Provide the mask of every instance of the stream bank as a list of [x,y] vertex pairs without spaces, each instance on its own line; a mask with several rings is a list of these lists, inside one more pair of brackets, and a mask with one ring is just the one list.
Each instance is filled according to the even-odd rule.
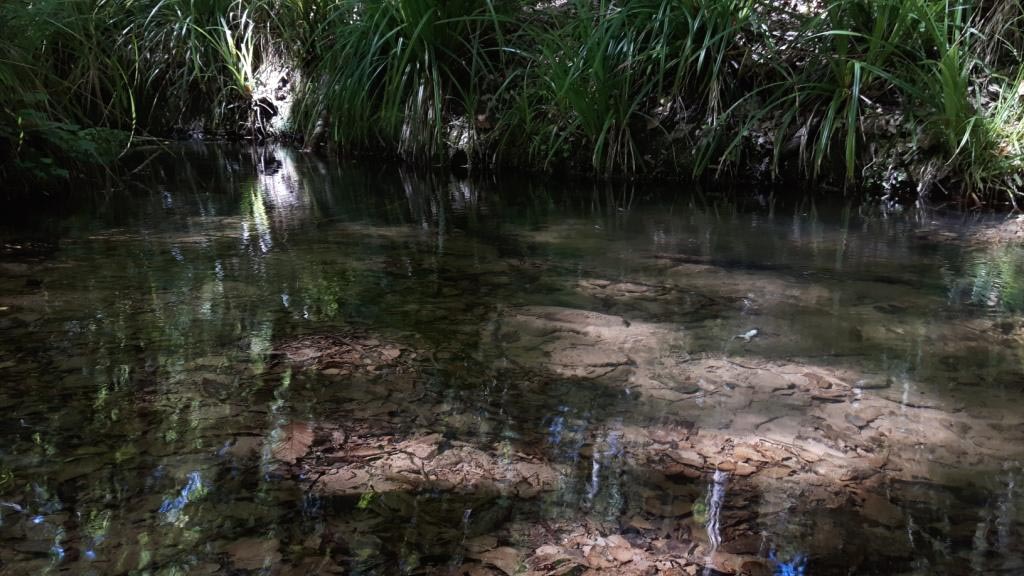
[[445,166],[476,173],[580,174],[596,179],[802,183],[835,195],[853,194],[904,206],[921,201],[953,202],[966,209],[1016,210],[1024,158],[1024,78],[1019,73],[1022,7],[1016,2],[918,0],[838,1],[573,0],[488,2],[323,0],[142,0],[128,4],[92,0],[80,5],[13,0],[0,6],[0,26],[15,33],[4,35],[0,77],[10,89],[0,94],[0,177],[14,191],[31,194],[85,177],[94,182],[109,177],[109,166],[147,136],[228,134],[301,140],[304,147],[399,159],[415,167]]

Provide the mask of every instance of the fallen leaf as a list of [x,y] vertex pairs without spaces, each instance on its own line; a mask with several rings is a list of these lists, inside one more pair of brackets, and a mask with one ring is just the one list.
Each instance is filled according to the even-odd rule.
[[314,433],[308,423],[302,422],[293,422],[282,427],[280,437],[273,447],[273,455],[276,459],[292,464],[306,454],[313,441]]

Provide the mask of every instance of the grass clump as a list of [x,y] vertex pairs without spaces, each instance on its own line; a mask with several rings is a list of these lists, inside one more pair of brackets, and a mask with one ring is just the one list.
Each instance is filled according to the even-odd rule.
[[483,97],[496,83],[503,56],[503,33],[515,4],[461,0],[441,2],[434,0],[391,0],[379,2],[341,0],[329,7],[330,12],[313,35],[327,40],[324,47],[311,53],[307,61],[309,82],[305,85],[300,115],[308,132],[325,119],[330,119],[330,137],[345,149],[396,153],[409,160],[431,163],[444,153],[445,123],[454,118],[472,118],[485,111]]
[[34,173],[62,177],[76,166],[109,158],[113,141],[125,147],[138,136],[216,130],[258,137],[268,135],[267,119],[280,112],[265,72],[273,66],[289,69],[287,90],[294,100],[289,126],[310,144],[326,140],[346,151],[391,155],[426,166],[449,162],[456,151],[474,168],[580,172],[600,177],[731,176],[829,181],[842,187],[949,194],[977,203],[1004,198],[1015,206],[1022,162],[1022,7],[1019,1],[871,0],[768,2],[761,0],[568,0],[535,3],[510,0],[166,0],[12,0],[0,5],[0,27],[21,33],[0,35],[0,81],[9,89],[0,94],[0,175]]
[[546,169],[582,160],[582,167],[601,176],[639,173],[649,164],[646,148],[655,132],[665,135],[676,122],[718,112],[728,97],[746,59],[746,48],[740,43],[744,32],[750,30],[751,1],[638,0],[622,3],[577,0],[562,9],[533,18],[516,39],[518,44],[529,48],[521,53],[521,62],[504,90],[514,93],[500,119],[500,149],[519,163]]

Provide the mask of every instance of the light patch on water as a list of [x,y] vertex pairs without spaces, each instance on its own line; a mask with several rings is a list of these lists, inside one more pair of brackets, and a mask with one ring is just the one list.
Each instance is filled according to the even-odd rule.
[[592,501],[598,492],[600,487],[600,471],[601,467],[599,459],[596,453],[592,461],[592,468],[590,482],[588,485],[587,498]]
[[705,527],[709,542],[709,548],[707,556],[709,561],[704,571],[705,576],[709,576],[711,572],[710,560],[713,553],[717,550],[721,543],[720,522],[720,514],[725,498],[729,476],[727,472],[720,470],[716,470],[713,476],[711,487],[707,503],[707,516]]
[[182,513],[186,505],[190,502],[202,496],[206,492],[201,475],[198,471],[193,471],[188,475],[188,479],[185,485],[180,491],[176,497],[165,499],[158,511],[163,516],[165,521],[169,523],[175,524],[182,519]]
[[724,502],[729,476],[727,472],[720,470],[716,470],[713,477],[712,488],[708,501],[708,515],[706,525],[706,529],[711,547],[712,551],[717,550],[721,542],[720,527],[719,519],[722,506]]
[[[940,518],[895,493],[896,526],[861,525],[840,513],[821,513],[836,525],[826,545],[809,535],[807,503],[792,494],[779,515],[762,500],[755,530],[775,522],[783,555],[772,568],[781,576],[804,574],[798,550],[838,565],[829,548],[915,562],[937,572],[967,560],[977,574],[1015,570],[1006,563],[1019,556],[1019,471],[998,473],[1003,459],[1017,459],[1013,444],[1012,402],[987,406],[1004,433],[963,411],[950,418],[958,428],[928,444],[931,423],[919,419],[918,396],[956,400],[960,381],[977,386],[1009,382],[1019,369],[1016,344],[1024,330],[1016,315],[992,321],[976,309],[996,305],[1013,310],[1012,274],[1020,267],[1009,252],[1005,270],[972,270],[951,248],[946,276],[930,274],[918,240],[889,233],[866,220],[863,233],[844,225],[831,259],[822,228],[799,213],[791,221],[766,215],[718,217],[693,206],[670,216],[657,205],[630,213],[633,225],[567,206],[569,223],[546,195],[524,220],[466,182],[449,183],[449,196],[410,176],[407,207],[376,180],[371,195],[386,211],[356,196],[333,196],[346,186],[329,171],[312,173],[306,157],[294,163],[290,151],[264,154],[247,150],[259,172],[245,171],[233,156],[219,163],[234,172],[202,182],[228,182],[229,196],[194,195],[179,187],[146,197],[154,222],[130,240],[121,230],[105,238],[112,252],[92,255],[93,243],[67,243],[67,267],[38,273],[52,294],[37,318],[10,330],[10,340],[27,353],[15,355],[32,402],[14,403],[8,456],[16,474],[82,464],[81,480],[63,487],[75,496],[75,514],[94,506],[120,513],[154,492],[167,500],[129,533],[113,535],[108,549],[80,535],[65,544],[52,538],[59,517],[37,502],[0,504],[7,518],[43,534],[38,556],[76,549],[84,560],[110,560],[142,533],[153,535],[132,565],[167,568],[180,554],[180,541],[158,539],[164,522],[188,523],[187,538],[220,538],[271,526],[290,547],[310,534],[296,518],[331,521],[317,497],[262,502],[258,520],[223,518],[213,510],[251,501],[250,480],[259,480],[260,495],[291,473],[267,456],[262,466],[241,466],[235,457],[197,466],[206,478],[149,478],[133,471],[150,466],[148,446],[159,446],[169,457],[227,452],[238,437],[262,432],[268,441],[297,414],[323,419],[326,430],[351,424],[335,407],[377,406],[350,385],[316,387],[310,377],[273,389],[278,374],[266,353],[295,331],[317,333],[351,321],[371,332],[408,332],[412,348],[447,347],[461,352],[433,362],[462,381],[480,383],[479,408],[452,412],[428,404],[458,389],[437,378],[426,396],[414,395],[424,433],[454,431],[462,442],[476,429],[488,455],[497,450],[508,468],[517,450],[540,434],[536,457],[561,473],[543,486],[555,500],[616,523],[635,500],[636,479],[649,471],[632,454],[651,449],[632,426],[648,420],[647,406],[668,417],[651,428],[679,420],[725,435],[747,384],[768,392],[748,412],[773,416],[777,405],[825,416],[853,447],[873,451],[864,441],[883,432],[896,465],[912,451],[901,441],[915,432],[939,457],[929,471],[940,472],[964,436],[985,449],[977,471],[1000,479],[981,512],[956,510],[975,501],[934,502],[958,513]],[[660,391],[680,400],[652,402],[649,389],[629,384],[607,396],[615,411],[595,407],[575,391],[536,398],[517,378],[494,379],[494,372],[538,369],[538,385],[551,376],[532,362],[535,344],[596,348],[592,362],[548,365],[597,375],[618,347],[640,360],[622,364],[620,371],[644,374],[652,351],[670,350]],[[828,368],[844,367],[858,386],[845,399],[861,415],[882,414],[858,431],[843,423],[841,407],[806,400],[809,389],[767,389],[767,373],[781,366],[772,359],[813,356],[829,353]],[[718,526],[726,491],[735,499],[751,480],[716,473],[696,507],[716,559],[728,548],[733,526]],[[505,309],[555,304],[591,314],[600,309],[631,322],[596,326],[591,317],[559,321],[523,314],[523,331],[497,329]],[[756,373],[701,356],[756,325],[764,332],[731,341],[731,352],[770,362],[749,380],[710,375],[705,364],[742,377]],[[216,369],[218,377],[239,370],[233,386],[194,386],[203,374],[184,360],[201,354],[231,359]],[[470,509],[458,504],[445,524],[458,542],[459,516],[464,511],[462,541],[488,530],[489,506],[481,504],[469,531]],[[245,486],[204,504],[201,517],[188,506],[213,477]],[[165,219],[164,200],[181,216],[198,209],[217,229],[171,230],[177,220]],[[383,426],[413,415],[408,389],[398,387],[390,396],[400,409],[368,422]],[[630,290],[568,291],[589,276],[615,279]],[[493,349],[480,335],[498,332],[532,340],[518,359],[512,338]],[[439,558],[448,552],[432,539],[407,545],[411,556]],[[118,464],[90,468],[93,447],[78,442],[85,433]],[[123,273],[139,253],[159,255],[144,275]],[[374,557],[400,546],[372,528]],[[864,363],[871,374],[904,372],[890,382],[857,381]],[[626,435],[605,429],[619,409],[631,425]],[[67,368],[35,361],[55,353],[75,356]],[[529,512],[538,499],[504,499],[509,508]],[[35,299],[38,289],[17,278],[16,296]],[[91,269],[89,290],[62,291]],[[975,338],[990,355],[961,352],[963,343]],[[973,281],[947,300],[941,287],[964,280]],[[385,389],[393,384],[383,371],[368,388]],[[218,552],[195,549],[196,558],[221,562]],[[495,361],[485,369],[461,359],[465,356]],[[786,461],[753,466],[785,473]],[[100,387],[77,388],[86,376],[98,378]],[[789,475],[774,482],[782,487],[804,483]],[[51,394],[65,380],[75,396]],[[45,441],[18,443],[39,429]],[[523,394],[533,414],[516,413]],[[936,360],[976,360],[966,368]],[[837,512],[858,514],[845,499]],[[793,362],[796,375],[815,362]],[[99,421],[82,421],[90,405]],[[68,306],[82,296],[89,310]],[[589,224],[605,223],[605,232],[594,234]],[[1007,455],[990,469],[990,454]],[[82,397],[80,410],[62,403]],[[315,478],[303,467],[297,480]],[[45,467],[33,462],[46,449]],[[878,538],[897,550],[877,549]],[[412,519],[428,526],[427,512]],[[679,269],[665,267],[683,255]],[[566,512],[565,525],[581,520]],[[884,474],[901,477],[895,465]]]
[[774,550],[769,554],[769,558],[775,565],[774,576],[806,576],[806,571],[807,559],[805,555],[800,552],[788,560],[779,559]]

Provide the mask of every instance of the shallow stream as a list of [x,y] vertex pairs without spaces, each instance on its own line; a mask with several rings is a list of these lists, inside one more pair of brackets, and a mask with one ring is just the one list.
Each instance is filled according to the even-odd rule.
[[627,186],[464,181],[339,163],[286,149],[194,145],[163,153],[121,191],[81,193],[74,203],[3,215],[0,236],[0,574],[809,574],[1024,574],[1024,409],[1024,250],[1016,241],[1020,222],[913,211],[895,214],[845,204]]

